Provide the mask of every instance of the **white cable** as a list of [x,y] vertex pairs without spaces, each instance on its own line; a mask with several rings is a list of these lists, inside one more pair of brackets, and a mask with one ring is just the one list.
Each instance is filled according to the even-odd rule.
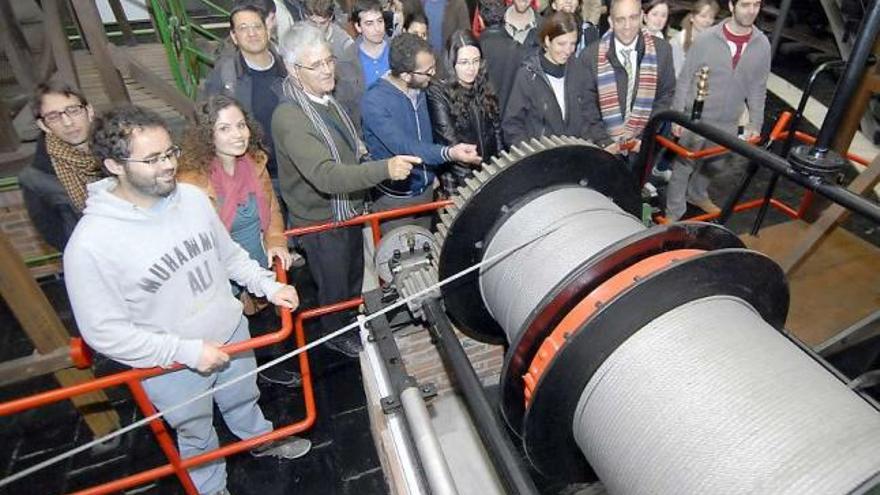
[[[350,330],[358,327],[360,322],[356,321],[327,335],[268,362],[245,374],[239,376],[214,388],[205,391],[187,400],[92,441],[34,465],[0,480],[0,488],[100,444],[122,435],[162,417],[166,414],[178,410],[261,371],[285,361],[341,335]],[[405,305],[411,300],[428,294],[432,291],[458,279],[480,268],[485,264],[490,264],[548,235],[561,228],[564,224],[557,224],[551,228],[541,232],[533,238],[509,249],[502,251],[475,264],[451,276],[404,299],[399,300],[383,309],[364,318],[365,322]],[[578,213],[585,213],[591,210],[585,210]],[[577,215],[571,215],[569,219]]]

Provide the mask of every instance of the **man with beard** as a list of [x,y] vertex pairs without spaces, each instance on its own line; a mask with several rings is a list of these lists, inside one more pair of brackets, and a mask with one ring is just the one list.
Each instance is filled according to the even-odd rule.
[[37,151],[31,165],[23,170],[18,177],[27,210],[33,224],[46,242],[59,250],[63,250],[84,208],[87,194],[86,185],[104,177],[103,170],[90,151],[88,139],[94,112],[81,93],[68,84],[59,82],[49,82],[38,86],[32,98],[31,106],[37,125],[45,133],[38,143]]
[[[771,62],[770,44],[767,37],[753,25],[761,9],[761,0],[737,0],[729,2],[731,17],[709,29],[693,42],[677,83],[673,108],[689,113],[696,91],[695,72],[708,65],[710,92],[704,103],[701,120],[736,135],[740,117],[747,107],[749,115],[743,138],[748,139],[760,133],[763,125],[766,91]],[[709,213],[717,213],[721,209],[708,197],[710,175],[726,161],[725,156],[693,161],[676,158],[667,190],[666,217],[674,222],[684,216],[688,202]],[[673,132],[681,137],[681,143],[687,148],[698,150],[714,144],[674,125]]]
[[[390,71],[366,91],[362,106],[364,140],[373,159],[382,159],[397,155],[411,155],[419,157],[424,164],[414,167],[411,175],[405,180],[390,180],[377,185],[378,192],[373,206],[378,210],[388,210],[432,201],[436,168],[440,165],[451,161],[477,165],[482,161],[475,144],[460,143],[453,146],[446,146],[434,143],[431,122],[424,90],[436,72],[435,57],[428,42],[411,33],[402,33],[392,40],[390,51]],[[424,215],[417,218],[410,217],[383,222],[382,226],[383,232],[405,224],[415,224],[431,228],[431,216]]]
[[[166,124],[156,113],[134,106],[112,110],[95,121],[91,145],[92,151],[111,176],[91,184],[84,214],[73,233],[64,254],[65,282],[78,327],[89,346],[123,365],[144,368],[181,364],[186,368],[144,380],[143,387],[160,412],[253,371],[256,364],[251,352],[228,356],[221,347],[251,338],[240,301],[232,295],[230,279],[277,305],[292,310],[299,304],[295,288],[277,282],[272,271],[261,268],[229,235],[207,196],[193,185],[177,185],[175,176],[180,149],[172,143]],[[229,429],[242,440],[264,434],[274,429],[257,404],[260,394],[253,374],[224,389],[163,416],[176,431],[180,453],[186,459],[218,448],[218,439],[211,420],[215,401]],[[201,494],[227,494],[225,463],[221,460],[189,469],[194,484]],[[254,448],[252,455],[291,459],[304,455],[311,448],[308,440],[290,437]]]

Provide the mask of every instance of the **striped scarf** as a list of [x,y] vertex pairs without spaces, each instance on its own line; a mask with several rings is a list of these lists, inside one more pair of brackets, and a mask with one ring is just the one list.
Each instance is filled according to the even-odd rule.
[[[289,76],[283,86],[284,95],[294,100],[301,107],[313,126],[319,133],[330,151],[335,162],[342,163],[335,141],[332,137],[326,124],[314,107],[312,101],[304,91],[291,81]],[[341,222],[349,219],[359,214],[355,210],[347,193],[338,193],[331,196],[331,208],[333,213],[334,221]],[[367,154],[366,149],[349,117],[331,95],[327,101],[336,111],[351,137],[353,142],[357,143],[356,156],[361,157]]]
[[598,54],[598,95],[600,110],[605,127],[614,141],[619,142],[627,141],[639,137],[650,118],[657,86],[658,75],[656,50],[653,37],[646,33],[641,34],[645,44],[645,51],[639,67],[634,69],[638,75],[634,99],[631,111],[625,117],[621,113],[616,77],[614,69],[609,61],[609,54],[613,33],[609,31],[601,38]]

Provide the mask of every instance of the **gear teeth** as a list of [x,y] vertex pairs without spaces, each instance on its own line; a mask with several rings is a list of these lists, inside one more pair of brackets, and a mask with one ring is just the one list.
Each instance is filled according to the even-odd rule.
[[453,223],[463,208],[480,189],[494,176],[525,157],[555,147],[573,145],[583,145],[596,147],[591,143],[578,137],[553,135],[536,138],[513,145],[507,150],[502,150],[499,155],[493,156],[478,169],[464,179],[465,184],[459,187],[456,194],[451,197],[453,204],[448,206],[438,214],[440,221],[437,225],[436,235],[439,247],[443,245]]
[[527,154],[521,147],[526,143],[522,142],[518,144],[511,146],[511,151],[515,157],[508,159],[515,160],[525,158]]
[[473,196],[475,189],[467,185],[458,187],[458,193],[463,199],[467,201]]
[[474,175],[472,175],[465,178],[465,182],[469,188],[473,191],[475,191],[479,188],[481,183],[486,182],[480,179]]

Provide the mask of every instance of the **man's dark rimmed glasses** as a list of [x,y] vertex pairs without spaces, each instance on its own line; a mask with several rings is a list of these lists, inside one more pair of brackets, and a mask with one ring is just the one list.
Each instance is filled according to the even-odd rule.
[[181,154],[181,148],[177,146],[172,146],[164,152],[152,157],[144,159],[121,158],[118,160],[130,163],[143,163],[152,166],[157,166],[160,162],[168,160],[169,161],[178,159]]
[[86,105],[82,104],[68,106],[62,110],[49,112],[40,115],[40,119],[49,124],[54,124],[59,122],[62,120],[62,116],[65,115],[69,118],[74,119],[72,118],[78,117],[84,114],[86,109]]

